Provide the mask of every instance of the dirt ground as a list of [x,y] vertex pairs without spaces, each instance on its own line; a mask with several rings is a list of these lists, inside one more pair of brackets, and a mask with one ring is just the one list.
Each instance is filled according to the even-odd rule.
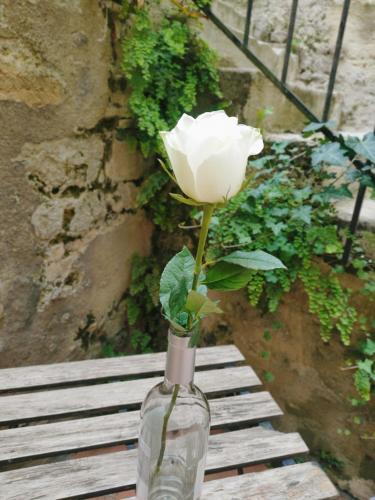
[[[235,343],[282,408],[285,414],[275,425],[279,430],[300,432],[313,454],[326,468],[338,485],[358,498],[366,500],[375,494],[375,440],[363,437],[375,430],[375,406],[373,402],[361,408],[353,407],[348,400],[349,396],[355,396],[352,378],[353,371],[344,369],[348,351],[335,337],[328,345],[320,340],[318,320],[308,312],[308,300],[301,283],[297,283],[291,292],[285,296],[276,314],[262,314],[249,305],[245,294],[241,292],[213,295],[220,300],[224,315],[208,319],[204,326],[204,337],[207,344]],[[372,303],[364,300],[363,296],[355,294],[354,300],[363,312],[374,314]],[[360,281],[351,275],[344,275],[343,282],[355,291],[361,287]],[[363,423],[359,425],[354,422],[354,417],[360,417]]]

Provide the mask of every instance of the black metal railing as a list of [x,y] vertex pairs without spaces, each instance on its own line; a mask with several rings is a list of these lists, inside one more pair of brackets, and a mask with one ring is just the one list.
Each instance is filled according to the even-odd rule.
[[298,0],[292,0],[292,8],[291,8],[287,39],[286,48],[282,73],[281,79],[284,84],[286,83],[287,75],[289,64],[290,57],[292,49],[292,45],[294,32],[297,13],[298,4]]
[[[370,162],[363,162],[355,158],[357,153],[347,145],[342,136],[334,133],[326,123],[329,118],[334,90],[345,30],[350,8],[350,0],[344,0],[343,8],[334,51],[321,118],[316,115],[287,85],[287,78],[298,8],[298,0],[292,0],[284,60],[280,78],[267,66],[259,59],[249,47],[249,41],[253,8],[253,0],[248,0],[244,28],[244,35],[242,40],[233,33],[220,18],[215,15],[210,8],[203,9],[205,14],[242,52],[283,94],[309,121],[325,124],[320,130],[330,141],[339,142],[347,151],[347,156],[358,170],[363,170]],[[366,188],[365,184],[360,184],[356,199],[353,213],[349,228],[350,234],[345,243],[343,255],[343,264],[348,265],[354,235],[357,229],[361,210],[365,196]],[[369,171],[371,178],[375,183],[375,175]]]

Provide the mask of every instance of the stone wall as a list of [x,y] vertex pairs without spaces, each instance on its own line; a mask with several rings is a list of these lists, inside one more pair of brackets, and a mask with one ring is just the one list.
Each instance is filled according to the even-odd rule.
[[79,358],[85,355],[79,337],[85,334],[112,335],[121,330],[125,311],[121,300],[129,282],[130,262],[133,252],[148,253],[152,227],[135,205],[137,188],[145,167],[143,159],[125,143],[116,140],[116,127],[126,125],[127,112],[123,81],[119,72],[119,25],[115,12],[97,0],[3,0],[0,7],[0,263],[0,367],[15,366]]

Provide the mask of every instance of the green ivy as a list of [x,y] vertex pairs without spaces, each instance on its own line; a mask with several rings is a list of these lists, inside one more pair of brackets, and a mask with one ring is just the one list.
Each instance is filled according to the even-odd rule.
[[[247,289],[250,304],[272,312],[276,311],[281,299],[297,279],[301,279],[309,301],[309,311],[319,319],[322,340],[329,342],[333,334],[337,332],[342,343],[346,346],[350,345],[353,332],[357,332],[358,313],[351,303],[351,291],[341,285],[339,276],[343,269],[338,264],[343,252],[343,236],[338,229],[335,212],[331,202],[332,198],[348,196],[349,189],[345,183],[338,188],[334,183],[337,177],[321,168],[326,161],[339,163],[350,172],[352,168],[342,151],[333,153],[332,148],[322,148],[321,142],[313,149],[281,142],[270,145],[262,158],[250,163],[254,179],[249,188],[234,199],[218,212],[210,233],[211,255],[213,259],[232,251],[234,247],[245,251],[262,249],[278,257],[286,266],[288,270],[278,269],[262,273],[252,272]],[[360,362],[353,379],[361,401],[368,401],[374,382],[368,365]],[[364,259],[355,258],[352,262],[352,269],[362,279],[367,280],[362,293],[370,294],[373,282],[368,271],[369,262]],[[362,354],[362,360],[368,361],[370,357]],[[323,265],[323,261],[329,262],[329,266]]]
[[[368,133],[363,139],[349,138],[340,144],[319,140],[313,148],[304,145],[300,147],[283,142],[271,145],[262,158],[251,163],[254,181],[249,188],[219,211],[213,222],[210,237],[212,258],[226,255],[236,249],[251,251],[262,249],[277,256],[289,268],[263,272],[250,271],[247,289],[250,303],[267,311],[275,311],[284,295],[297,279],[301,280],[307,293],[310,312],[319,318],[322,339],[327,343],[336,332],[344,345],[349,345],[352,333],[356,328],[357,312],[350,304],[351,292],[340,285],[338,264],[343,248],[343,234],[339,233],[331,199],[352,196],[349,187],[352,182],[359,181],[373,188],[373,166],[369,163],[359,172],[348,157],[350,151],[365,161],[375,161],[375,137]],[[209,0],[171,0],[169,4],[146,0],[140,8],[137,1],[125,0],[123,6],[124,23],[122,69],[127,81],[132,122],[131,127],[119,130],[119,137],[133,141],[146,157],[165,156],[158,131],[172,129],[183,112],[195,114],[203,102],[204,110],[222,107],[216,54],[199,38],[199,9],[209,6]],[[167,175],[155,163],[141,187],[138,204],[143,207],[159,229],[154,238],[153,258],[134,257],[131,286],[126,298],[127,322],[133,349],[145,351],[156,347],[160,331],[165,331],[166,325],[161,317],[158,302],[158,283],[161,271],[170,256],[164,249],[165,232],[176,232],[177,226],[188,218],[188,211],[169,197],[170,185]],[[374,353],[366,342],[371,339],[367,329],[357,351],[353,379],[360,399],[351,398],[355,405],[369,400],[374,386],[373,363]],[[366,280],[363,293],[369,295],[375,291],[374,280],[368,272],[368,262],[354,258],[352,269],[360,278]],[[329,173],[323,168],[325,164],[334,164],[341,168],[341,185],[336,184],[336,174]],[[304,130],[306,137],[315,134],[324,124],[311,123]],[[328,272],[318,263],[316,256],[330,264]],[[262,110],[257,114],[260,122],[271,110]],[[115,355],[109,346],[107,355]]]
[[323,275],[319,268],[308,260],[305,265],[298,273],[303,283],[309,298],[309,311],[317,316],[320,322],[322,339],[327,343],[331,338],[332,332],[336,330],[339,332],[342,343],[347,346],[350,345],[350,339],[353,328],[357,318],[356,308],[349,306],[350,292],[342,287],[337,277],[333,272],[328,275]]

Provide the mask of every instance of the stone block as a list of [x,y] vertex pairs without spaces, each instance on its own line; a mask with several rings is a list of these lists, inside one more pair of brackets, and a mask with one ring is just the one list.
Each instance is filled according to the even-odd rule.
[[120,213],[125,210],[135,210],[137,207],[137,195],[139,190],[134,184],[129,182],[119,184],[114,192],[109,194],[107,198],[107,202],[113,212]]
[[[0,53],[0,99],[17,106],[34,118],[39,114],[46,113],[44,119],[48,118],[48,131],[64,130],[71,134],[75,128],[86,129],[93,128],[104,115],[109,97],[108,78],[111,61],[111,51],[108,24],[99,3],[88,0],[58,1],[41,0],[37,2],[24,0],[3,0],[1,4],[3,29]],[[35,135],[38,131],[32,128],[30,134]]]
[[131,147],[128,142],[122,141],[114,140],[112,146],[112,154],[105,166],[105,174],[111,181],[116,182],[135,180],[142,176],[146,163],[143,157],[139,151]]
[[66,138],[58,140],[43,142],[39,144],[27,143],[24,145],[21,152],[15,160],[21,163],[25,168],[27,174],[34,186],[45,193],[50,193],[63,192],[70,187],[86,188],[92,184],[97,178],[102,164],[104,152],[104,144],[102,139],[97,134],[86,138]]
[[49,105],[56,105],[61,103],[64,97],[64,84],[56,68],[51,65],[46,64],[41,53],[30,49],[25,43],[18,39],[12,38],[0,40],[0,100],[8,100],[23,103],[30,107],[41,107]]
[[[375,231],[375,200],[369,198],[365,198],[361,210],[359,220],[359,227],[365,229]],[[335,204],[336,209],[338,218],[344,223],[349,224],[352,218],[354,210],[355,201],[355,197],[352,199],[346,199],[338,201]]]
[[104,196],[100,191],[88,191],[72,202],[74,207],[72,210],[72,218],[68,224],[67,231],[70,236],[82,236],[91,228],[95,227],[98,223],[103,221],[106,214],[106,208]]
[[35,231],[35,233],[41,240],[51,240],[62,232],[63,228],[64,212],[65,207],[61,200],[50,200],[43,203],[36,209],[32,216],[31,221]]
[[121,222],[116,224],[97,234],[80,258],[77,265],[83,274],[81,297],[85,302],[85,308],[90,309],[95,317],[101,322],[103,315],[107,314],[114,304],[120,301],[124,292],[129,285],[131,266],[131,259],[134,254],[147,255],[150,249],[152,225],[139,211],[137,214],[126,214],[122,217]]

